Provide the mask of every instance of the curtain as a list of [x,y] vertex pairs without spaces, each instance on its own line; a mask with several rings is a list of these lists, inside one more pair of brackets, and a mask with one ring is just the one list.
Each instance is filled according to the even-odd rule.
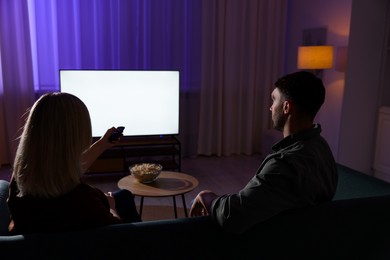
[[[180,138],[182,142],[182,154],[196,153],[195,148],[191,148],[187,140],[195,138],[197,128],[190,125],[198,112],[200,65],[200,56],[201,2],[197,0],[46,0],[35,1],[31,0],[0,0],[1,18],[0,44],[1,66],[1,95],[0,118],[1,122],[0,133],[0,164],[12,162],[17,142],[13,141],[18,135],[17,131],[24,123],[21,117],[38,96],[46,92],[59,91],[59,69],[116,69],[139,70],[180,70]],[[12,142],[13,150],[8,148]]]
[[212,1],[204,0],[202,10],[202,66],[198,150],[198,154],[213,155],[250,154],[261,152],[262,137],[269,126],[269,120],[270,94],[273,88],[273,84],[283,71],[284,57],[283,53],[286,15],[286,1],[248,0],[244,1],[236,0]]
[[30,42],[30,34],[28,10],[28,6],[26,1],[12,1],[0,0],[0,86],[0,165],[11,161],[16,150],[17,144],[17,139],[21,132],[20,131],[24,122],[22,118],[26,110],[32,103],[34,99],[34,89],[32,69],[32,56]]
[[180,70],[180,131],[179,138],[182,144],[182,156],[205,154],[228,155],[234,153],[250,154],[260,150],[262,132],[268,125],[269,92],[273,82],[280,73],[283,54],[285,4],[286,0],[83,0],[0,0],[0,164],[12,162],[25,112],[42,93],[59,90],[59,69],[118,69],[141,70]]

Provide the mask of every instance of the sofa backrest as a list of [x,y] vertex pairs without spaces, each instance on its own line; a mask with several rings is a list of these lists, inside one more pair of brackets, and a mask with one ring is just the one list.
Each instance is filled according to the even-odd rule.
[[3,259],[13,258],[44,259],[108,259],[123,258],[148,259],[247,259],[255,257],[255,259],[384,259],[390,259],[390,253],[388,249],[390,242],[390,196],[375,197],[333,201],[315,207],[288,211],[258,225],[243,235],[234,235],[226,233],[213,223],[209,217],[186,218],[171,220],[152,221],[139,223],[115,225],[77,232],[71,232],[51,234],[38,234],[21,236],[0,237],[0,254]]

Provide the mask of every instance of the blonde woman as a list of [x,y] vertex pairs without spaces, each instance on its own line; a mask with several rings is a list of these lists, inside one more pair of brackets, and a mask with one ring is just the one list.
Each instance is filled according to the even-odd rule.
[[[133,195],[128,191],[123,190],[113,193],[113,197],[118,196],[121,207],[125,204],[127,208],[120,208],[115,204],[116,198],[111,209],[109,201],[103,192],[82,182],[82,176],[84,172],[103,151],[115,145],[109,141],[109,137],[115,128],[108,129],[105,135],[93,144],[90,118],[88,110],[84,103],[74,95],[63,93],[47,93],[37,100],[30,111],[21,136],[15,159],[13,176],[10,182],[10,196],[8,200],[8,204],[13,222],[12,233],[50,232],[76,230],[125,222],[140,221],[133,199]],[[122,203],[125,199],[129,203]]]

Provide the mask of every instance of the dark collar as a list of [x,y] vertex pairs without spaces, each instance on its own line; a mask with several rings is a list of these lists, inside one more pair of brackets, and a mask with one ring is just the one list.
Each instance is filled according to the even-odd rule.
[[277,143],[273,146],[272,145],[272,150],[276,152],[298,141],[309,139],[315,136],[319,136],[321,132],[321,125],[319,124],[314,124],[312,128],[293,134],[290,135],[284,138]]

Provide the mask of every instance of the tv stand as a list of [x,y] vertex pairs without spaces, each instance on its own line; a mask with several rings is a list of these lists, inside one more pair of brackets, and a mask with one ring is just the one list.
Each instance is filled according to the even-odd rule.
[[139,136],[135,137],[129,136],[123,136],[119,142],[113,147],[105,152],[92,164],[87,173],[99,173],[122,172],[126,175],[129,171],[128,167],[133,164],[140,163],[158,163],[162,165],[164,170],[168,170],[181,171],[181,145],[179,140],[175,136],[171,135],[172,136]]

